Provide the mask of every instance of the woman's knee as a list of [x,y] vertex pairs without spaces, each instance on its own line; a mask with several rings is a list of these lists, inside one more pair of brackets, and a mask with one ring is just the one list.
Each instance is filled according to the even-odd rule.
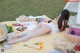
[[42,24],[41,26],[49,28],[47,24]]

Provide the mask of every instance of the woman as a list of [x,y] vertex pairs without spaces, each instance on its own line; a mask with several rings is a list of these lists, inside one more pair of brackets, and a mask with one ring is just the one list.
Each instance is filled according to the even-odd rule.
[[[47,33],[51,31],[51,34],[53,34],[59,31],[64,31],[66,29],[68,20],[69,18],[69,11],[65,9],[64,9],[61,14],[61,15],[58,20],[59,21],[55,20],[56,21],[58,21],[54,23],[54,22],[47,23],[43,22],[41,22],[36,26],[38,27],[34,27],[36,28],[30,32],[28,32],[24,31],[18,34],[12,33],[11,33],[7,35],[8,37],[8,42],[6,43],[11,44],[13,44],[19,42],[25,41],[30,39],[34,37],[40,36]],[[19,38],[15,40],[14,37],[18,37]]]

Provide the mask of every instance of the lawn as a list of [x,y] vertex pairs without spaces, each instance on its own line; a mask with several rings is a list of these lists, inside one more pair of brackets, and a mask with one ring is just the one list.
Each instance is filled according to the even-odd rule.
[[35,16],[42,15],[46,15],[51,18],[54,19],[57,15],[58,17],[58,15],[62,10],[65,5],[65,4],[64,0],[0,0],[0,23],[2,21],[15,20],[15,18],[16,18],[21,15],[27,15],[27,16],[31,15]]

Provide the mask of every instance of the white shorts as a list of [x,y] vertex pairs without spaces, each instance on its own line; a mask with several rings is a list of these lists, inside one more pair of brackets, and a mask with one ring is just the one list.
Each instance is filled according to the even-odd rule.
[[51,30],[51,34],[53,34],[59,31],[57,24],[50,22],[52,23],[44,23],[47,24],[47,25],[50,29]]

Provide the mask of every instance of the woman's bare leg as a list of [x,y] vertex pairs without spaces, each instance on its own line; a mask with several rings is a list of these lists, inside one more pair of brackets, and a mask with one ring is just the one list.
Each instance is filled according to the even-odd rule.
[[38,30],[43,24],[44,26],[43,22],[39,22],[41,23],[36,24],[38,25],[30,32]]
[[23,37],[16,40],[12,39],[14,40],[8,41],[9,44],[11,44],[24,41],[28,40],[34,37],[40,36],[50,31],[49,27],[46,25],[41,26],[38,30],[37,30],[30,33],[26,36]]
[[[13,33],[10,33],[6,36],[8,36],[8,41],[12,40],[13,38],[18,37],[19,38],[24,36],[28,34],[29,33],[31,32],[25,31],[22,32],[17,34]],[[38,24],[37,25],[32,31],[34,31],[38,30],[41,26],[42,25],[44,24],[42,22]]]
[[9,41],[16,37],[18,38],[24,36],[25,36],[26,32],[22,31],[24,32],[22,32],[18,34],[12,33],[10,33],[7,35],[8,37],[7,41],[8,40]]

